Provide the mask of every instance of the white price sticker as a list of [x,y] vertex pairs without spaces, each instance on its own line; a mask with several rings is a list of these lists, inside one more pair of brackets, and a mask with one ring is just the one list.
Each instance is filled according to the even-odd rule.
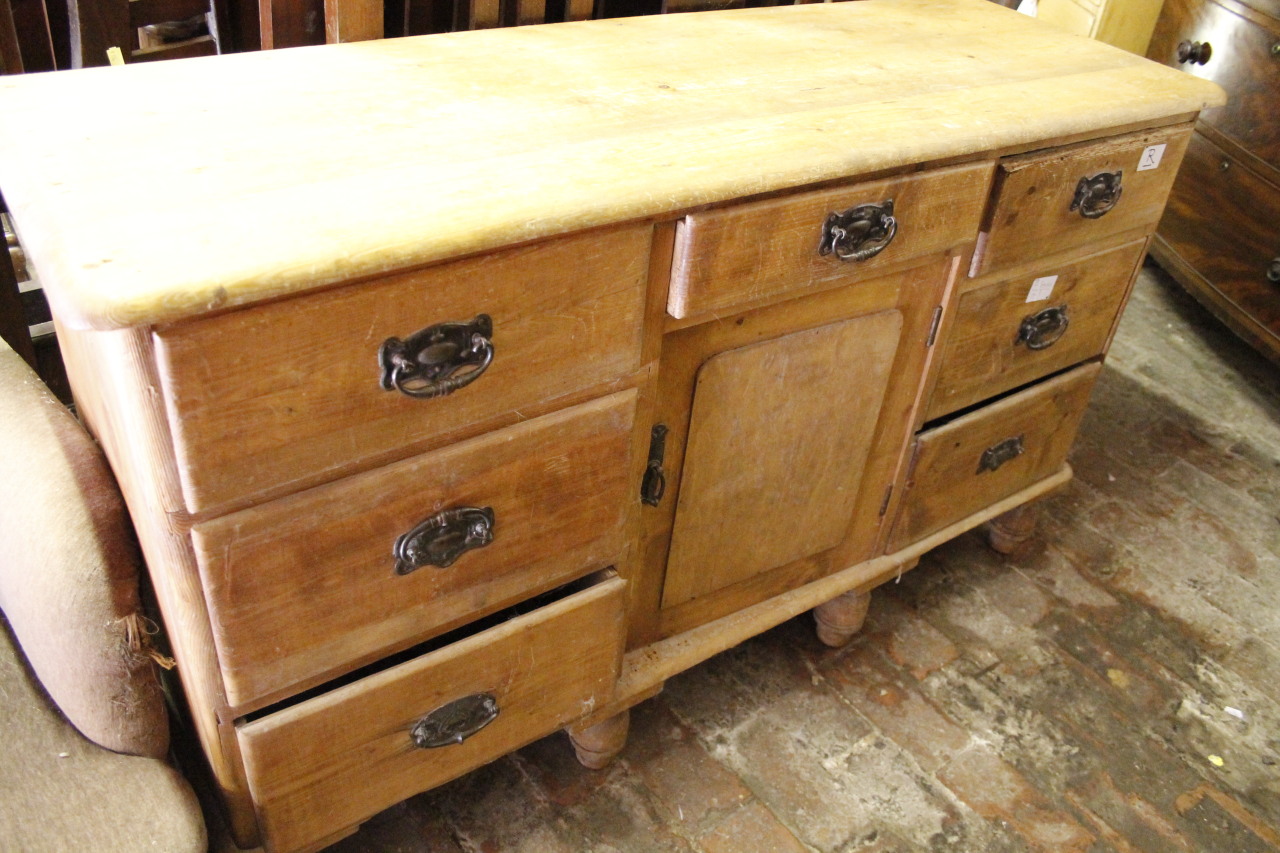
[[1026,298],[1027,303],[1046,300],[1051,296],[1058,277],[1057,275],[1035,278]]
[[1141,156],[1137,171],[1153,170],[1159,166],[1166,148],[1166,144],[1159,144],[1146,147]]

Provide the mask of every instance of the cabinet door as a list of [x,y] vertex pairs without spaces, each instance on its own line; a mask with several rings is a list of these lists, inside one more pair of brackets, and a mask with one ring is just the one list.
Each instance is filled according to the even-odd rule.
[[904,323],[899,310],[887,310],[724,352],[708,360],[699,370],[663,594],[665,608],[717,591],[769,570],[840,545],[849,528],[878,422]]

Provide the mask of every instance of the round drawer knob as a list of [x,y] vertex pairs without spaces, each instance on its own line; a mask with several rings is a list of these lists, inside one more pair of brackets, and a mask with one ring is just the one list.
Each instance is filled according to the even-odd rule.
[[1280,283],[1280,256],[1272,260],[1267,270],[1266,275],[1267,280],[1273,283]]
[[1276,42],[1270,47],[1270,52],[1273,57],[1280,57],[1280,42]]
[[1212,48],[1209,42],[1197,42],[1183,41],[1178,46],[1177,51],[1178,63],[1183,64],[1188,63],[1204,65],[1209,61],[1212,55]]

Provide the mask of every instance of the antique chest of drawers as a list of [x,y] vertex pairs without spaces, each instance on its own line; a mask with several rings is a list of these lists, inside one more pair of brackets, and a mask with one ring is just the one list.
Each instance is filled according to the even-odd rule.
[[1183,167],[1153,245],[1153,255],[1183,286],[1245,340],[1273,361],[1280,363],[1280,109],[1280,3],[1275,0],[1166,0],[1148,54],[1151,58],[1225,87],[1230,103],[1204,112],[1199,121]]
[[825,642],[842,643],[858,628],[870,590],[946,539],[993,519],[1003,548],[1026,532],[1028,503],[1071,477],[1065,458],[1200,109],[1222,103],[1218,87],[975,0],[870,1],[594,22],[348,45],[0,81],[0,113],[42,118],[0,125],[0,184],[51,299],[81,413],[105,446],[128,499],[194,722],[239,841],[285,851],[322,848],[379,810],[565,726],[583,762],[599,767],[624,745],[628,708],[659,691],[666,677],[810,608]]

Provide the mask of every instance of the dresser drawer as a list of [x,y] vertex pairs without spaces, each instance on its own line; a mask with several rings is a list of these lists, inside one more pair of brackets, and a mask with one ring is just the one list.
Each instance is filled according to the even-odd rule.
[[[394,459],[553,408],[556,398],[620,378],[639,367],[650,227],[644,226],[581,235],[166,328],[154,338],[186,503],[192,512],[213,511],[237,500],[277,495]],[[436,398],[418,398],[384,388],[380,351],[391,337],[404,341],[422,329],[446,323],[466,323],[483,314],[491,318],[492,361],[469,385]],[[435,355],[452,349],[445,341],[423,351]],[[482,362],[487,347],[479,345],[473,359]],[[476,339],[464,332],[463,343],[468,346]]]
[[623,552],[630,493],[628,458],[637,392],[630,390],[197,526],[193,538],[229,700],[237,706],[294,685],[307,686],[579,576],[617,562]]
[[[668,314],[678,319],[747,306],[768,299],[798,295],[810,289],[850,283],[906,261],[945,251],[975,238],[990,179],[991,164],[983,163],[896,177],[890,179],[799,194],[693,214],[680,223],[668,301]],[[849,236],[840,241],[836,228]]]
[[[1226,6],[1210,0],[1165,0],[1147,55],[1152,59],[1223,86],[1231,94],[1225,106],[1206,109],[1199,119],[1239,143],[1242,148],[1280,170],[1280,123],[1277,119],[1277,99],[1280,92],[1280,57],[1274,52],[1280,41],[1280,22],[1275,17],[1251,19]],[[1184,43],[1202,45],[1198,55],[1179,61],[1179,46]],[[1280,7],[1272,3],[1272,16],[1280,13]]]
[[1124,136],[1103,141],[1036,152],[1002,160],[996,171],[994,201],[978,244],[969,276],[974,277],[1079,246],[1099,247],[1109,237],[1129,230],[1148,228],[1158,221],[1191,133],[1190,124]]
[[1280,283],[1267,277],[1280,275],[1280,189],[1230,157],[1198,132],[1194,137],[1179,178],[1178,187],[1160,224],[1160,235],[1171,249],[1238,310],[1235,319],[1248,325],[1248,330],[1271,342],[1273,350],[1280,350]]
[[622,649],[624,582],[608,571],[594,585],[467,638],[239,727],[238,734],[248,778],[267,845],[276,850],[292,850],[316,843],[408,797],[445,782],[566,725],[609,701],[619,669]]
[[1021,268],[1016,276],[995,275],[979,281],[962,294],[942,352],[938,377],[925,420],[932,420],[1103,353],[1143,253],[1144,239],[1083,259],[1052,265]]
[[1102,365],[1089,363],[920,434],[908,474],[907,492],[890,538],[889,551],[895,551],[1057,472],[1064,463]]

